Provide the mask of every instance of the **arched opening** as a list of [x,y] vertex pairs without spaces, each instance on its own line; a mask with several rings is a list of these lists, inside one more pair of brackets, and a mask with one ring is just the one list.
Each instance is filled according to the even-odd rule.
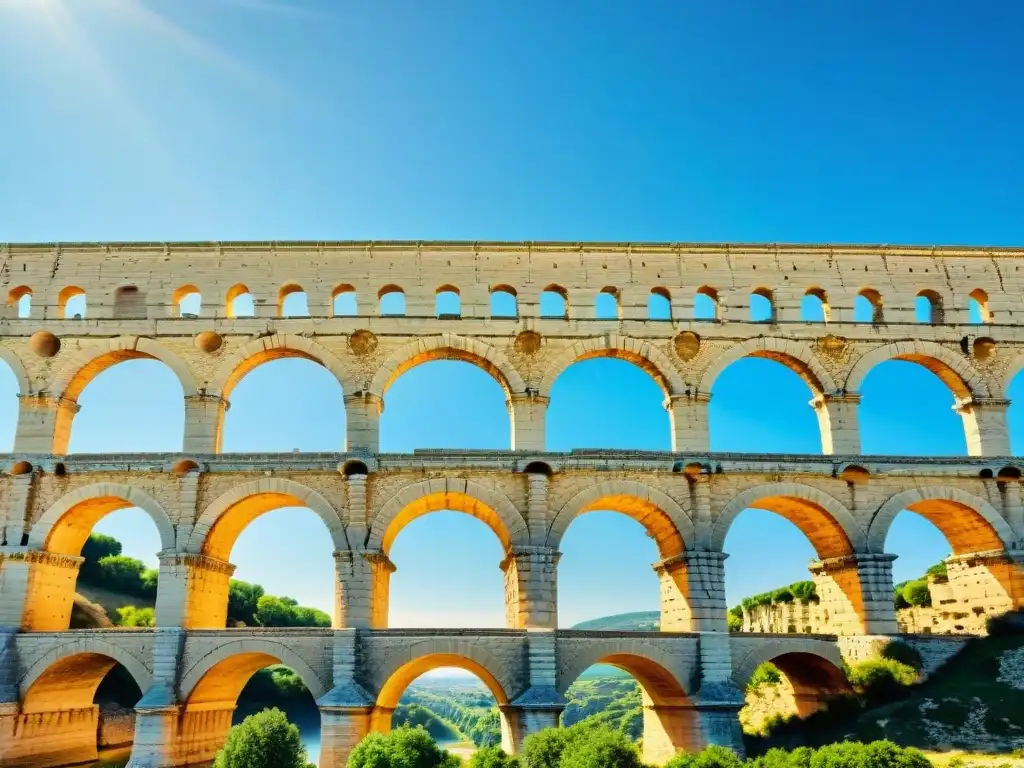
[[[850,513],[828,498],[813,501],[816,491],[806,488],[807,496],[793,495],[790,486],[780,485],[752,488],[733,499],[713,524],[712,549],[721,549],[730,555],[725,562],[726,598],[733,616],[740,620],[745,631],[849,634],[863,631],[867,596],[863,594],[856,563],[846,557],[864,545],[863,535]],[[770,552],[773,564],[770,583],[766,583],[763,574],[749,568],[749,563],[762,561]]]
[[282,318],[310,317],[307,295],[301,285],[290,283],[285,285],[280,289],[278,299],[278,316]]
[[671,451],[671,432],[668,412],[664,409],[665,389],[654,377],[651,364],[639,358],[631,359],[627,353],[617,350],[602,350],[608,357],[583,358],[571,365],[559,375],[552,387],[546,418],[546,442],[548,450],[561,451],[584,448],[654,450]]
[[[415,501],[406,504],[397,496],[393,497],[371,523],[367,549],[384,556],[373,562],[371,613],[373,627],[391,626],[391,621],[414,626],[519,626],[519,606],[505,601],[504,596],[517,590],[517,568],[514,561],[505,562],[515,537],[525,532],[525,523],[510,502],[496,499],[490,504],[482,500],[487,491],[471,488],[466,491],[432,491],[424,484],[406,493],[418,495]],[[397,567],[399,590],[392,599],[391,581]],[[438,554],[444,552],[445,569],[438,569]],[[416,535],[404,536],[406,529],[414,526]],[[444,579],[444,590],[431,588]],[[503,582],[499,570],[493,566],[500,564],[505,573]],[[454,603],[452,595],[460,595]]]
[[806,293],[801,303],[801,319],[808,322],[828,322],[830,318],[830,309],[826,292],[820,288],[810,288]]
[[699,320],[716,320],[720,319],[719,300],[719,295],[717,290],[708,286],[702,286],[697,291],[695,295],[694,306],[694,319]]
[[511,445],[511,415],[507,404],[508,390],[499,372],[487,363],[457,350],[434,350],[410,361],[395,371],[392,382],[385,388],[385,406],[380,418],[380,449],[387,452],[408,452],[419,448],[482,449],[508,450]]
[[20,286],[10,290],[8,296],[8,307],[16,307],[17,311],[17,317],[20,319],[27,319],[31,317],[32,290],[26,286]]
[[[558,623],[560,628],[606,630],[658,630],[662,623],[659,578],[651,564],[661,561],[657,545],[645,525],[633,516],[612,511],[593,511],[581,515],[570,523],[558,546],[562,555],[558,564]],[[676,631],[691,631],[687,626]],[[616,568],[607,567],[613,561]]]
[[651,290],[648,302],[648,318],[652,320],[672,320],[671,295],[667,288],[657,287]]
[[518,316],[517,292],[511,286],[505,285],[492,286],[490,293],[490,316],[496,318],[514,318]]
[[[953,409],[955,400],[949,386],[957,374],[939,375],[938,361],[922,362],[895,359],[885,361],[872,367],[859,386],[861,396],[859,416],[862,452],[871,455],[967,455],[967,446],[963,419]],[[961,382],[955,386],[963,392],[968,392]]]
[[347,284],[341,284],[334,288],[332,292],[332,314],[336,317],[354,317],[358,315],[357,294],[354,286]]
[[621,314],[620,297],[618,289],[614,287],[604,287],[597,295],[595,301],[595,318],[600,319],[621,319]]
[[435,302],[435,315],[440,319],[457,319],[461,317],[461,300],[459,292],[456,287],[450,285],[446,285],[439,288],[436,293]]
[[[125,487],[123,495],[110,495],[111,488],[100,485],[83,501],[65,503],[63,499],[56,502],[33,527],[29,535],[29,546],[52,554],[84,559],[81,563],[61,558],[46,559],[34,564],[21,625],[28,631],[63,631],[69,628],[104,629],[115,627],[153,626],[158,587],[157,553],[173,545],[173,532],[167,515],[151,501],[130,501],[133,491]],[[148,504],[145,510],[134,505]]]
[[62,289],[58,295],[58,311],[60,319],[82,319],[86,317],[87,313],[87,301],[86,292],[82,289],[76,286],[69,286]]
[[[1024,455],[1024,377],[1018,372],[1010,381],[1005,391],[1010,403],[1007,414],[1011,452],[1016,456]],[[0,392],[7,391],[6,385],[0,385]]]
[[146,294],[136,285],[127,285],[116,288],[114,296],[113,317],[117,319],[145,319],[147,315]]
[[[329,688],[303,658],[287,647],[287,641],[271,640],[256,640],[243,647],[241,643],[234,643],[213,652],[212,657],[220,659],[211,664],[206,658],[198,661],[193,669],[187,671],[181,685],[184,702],[179,723],[179,733],[188,735],[188,758],[196,764],[209,764],[223,746],[232,724],[245,715],[266,708],[269,703],[258,699],[271,696],[279,701],[273,703],[281,708],[282,691],[276,690],[274,677],[291,688],[293,695],[292,710],[312,718],[317,697],[322,696]],[[303,731],[304,740],[312,740],[314,748],[318,747],[318,726],[310,722]],[[270,674],[261,674],[261,670],[268,670]],[[242,699],[246,693],[253,698]]]
[[173,292],[172,297],[172,302],[176,310],[178,316],[184,318],[196,318],[200,315],[202,303],[202,298],[199,290],[195,285],[189,284],[180,287]]
[[238,696],[236,708],[232,717],[232,725],[238,725],[247,717],[269,709],[277,709],[283,712],[290,723],[294,724],[299,730],[301,741],[306,748],[309,761],[314,765],[318,765],[321,749],[321,715],[313,695],[301,677],[294,669],[283,664],[271,664],[255,671],[245,684]]
[[[135,720],[134,707],[141,698],[143,689],[149,686],[151,677],[145,668],[113,648],[108,649],[105,643],[97,642],[97,651],[85,651],[58,658],[40,671],[32,670],[29,675],[37,675],[22,693],[21,714],[30,719],[32,726],[16,729],[9,744],[5,744],[4,754],[15,765],[66,765],[123,759],[128,756],[133,741]],[[119,663],[119,658],[131,664],[131,669]]]
[[499,566],[505,557],[501,541],[485,523],[466,512],[443,509],[409,521],[396,535],[388,551],[388,557],[397,569],[390,577],[388,628],[410,627],[433,628],[486,627],[499,628],[506,627],[505,580]]
[[745,696],[746,704],[739,714],[744,733],[751,735],[767,735],[778,721],[793,716],[803,718],[828,707],[830,703],[853,695],[853,691],[842,669],[832,661],[814,653],[798,651],[780,653],[757,667],[745,682]]
[[878,324],[883,323],[883,307],[880,292],[871,288],[864,288],[856,295],[854,303],[854,322]]
[[807,454],[820,454],[822,450],[822,431],[816,410],[808,405],[809,401],[821,393],[820,386],[805,364],[787,356],[762,350],[728,365],[713,382],[709,407],[710,442],[712,451]]
[[[884,551],[898,556],[893,566],[894,600],[900,632],[931,634],[985,634],[988,619],[1024,605],[1024,570],[1003,554],[1006,544],[991,522],[967,503],[945,498],[928,498],[910,503],[900,510],[893,509],[899,502],[898,498],[882,507],[872,524],[872,533],[879,538],[884,534]],[[944,491],[926,492],[925,496],[938,496]]]
[[992,314],[989,308],[989,302],[987,293],[983,290],[979,289],[975,289],[969,295],[969,319],[972,324],[983,324],[993,322]]
[[[205,510],[188,543],[188,550],[209,558],[208,564],[201,564],[203,580],[195,579],[187,600],[185,627],[214,629],[259,626],[288,627],[328,627],[337,623],[339,607],[332,552],[351,548],[337,512],[322,496],[294,482],[278,480],[275,488],[264,489],[255,480],[218,498]],[[266,563],[270,561],[291,566],[267,570]]]
[[108,358],[94,364],[68,386],[62,396],[78,403],[80,409],[68,426],[67,453],[107,453],[176,452],[182,450],[185,418],[184,394],[180,380],[165,363],[151,359],[132,359],[125,353],[116,353]]
[[399,287],[395,285],[386,285],[378,291],[379,307],[381,316],[404,316],[406,313],[406,303],[404,291]]
[[[287,499],[266,497],[247,501],[247,508],[234,512],[235,520],[224,519],[225,525],[244,525],[231,546],[228,559],[236,568],[229,584],[227,626],[232,628],[257,627],[332,627],[335,608],[335,582],[334,545],[331,534],[320,517],[312,510]],[[262,506],[272,506],[268,512],[258,512]],[[213,541],[210,547],[219,548],[221,542]],[[218,532],[218,537],[228,534],[226,529]]]
[[226,313],[228,318],[234,318],[255,317],[255,299],[244,284],[237,284],[228,290],[226,297]]
[[571,668],[560,675],[560,689],[566,697],[567,706],[561,717],[562,727],[569,727],[601,711],[603,720],[633,739],[641,742],[641,756],[645,764],[662,765],[679,752],[700,752],[703,746],[698,716],[683,686],[662,661],[657,661],[634,652],[612,652],[596,657],[585,669]]
[[423,726],[441,748],[463,758],[468,758],[480,747],[503,744],[510,749],[508,736],[511,732],[505,708],[509,703],[508,696],[496,674],[484,664],[464,656],[446,652],[438,652],[420,656],[394,670],[383,683],[377,696],[370,726],[371,732],[386,733],[399,726]]
[[19,405],[18,396],[21,392],[17,377],[9,365],[5,362],[0,362],[0,450],[10,453],[13,449],[17,426]]
[[765,288],[758,288],[750,293],[749,314],[749,318],[751,322],[765,322],[770,323],[776,320],[774,300],[772,290]]
[[936,291],[928,289],[920,291],[915,299],[915,318],[918,323],[933,324],[940,324],[944,322],[944,315],[942,298]]
[[[341,384],[332,373],[318,362],[307,358],[296,351],[278,347],[262,359],[247,361],[245,368],[236,375],[223,396],[230,397],[231,405],[224,417],[222,447],[223,452],[308,452],[345,450],[346,417]],[[301,382],[301,392],[296,391],[296,382]]]
[[556,318],[561,319],[568,318],[569,314],[568,309],[568,293],[563,287],[553,284],[548,286],[541,292],[539,306],[541,318]]

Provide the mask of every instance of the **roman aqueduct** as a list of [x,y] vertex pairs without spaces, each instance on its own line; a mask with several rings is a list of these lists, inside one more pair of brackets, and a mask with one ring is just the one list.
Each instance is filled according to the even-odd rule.
[[[322,714],[322,766],[341,766],[363,734],[390,728],[391,713],[409,682],[431,668],[455,666],[477,673],[499,701],[505,748],[515,751],[529,732],[557,723],[566,688],[592,663],[616,664],[635,675],[645,694],[644,756],[653,762],[711,742],[741,747],[737,717],[744,683],[761,661],[777,660],[807,713],[843,686],[838,664],[871,654],[897,631],[886,533],[897,513],[908,508],[932,521],[950,542],[949,580],[989,613],[1024,607],[1024,510],[1020,488],[1022,463],[1011,455],[1007,428],[1008,382],[1023,368],[1024,252],[1008,249],[523,243],[180,243],[1,246],[0,261],[9,302],[0,321],[0,354],[21,388],[15,445],[0,477],[0,765],[45,768],[89,760],[97,753],[95,689],[113,666],[121,664],[145,693],[137,707],[132,766],[162,768],[206,763],[222,744],[239,694],[253,672],[275,662],[293,667],[317,699]],[[387,628],[391,543],[409,522],[440,509],[464,512],[488,525],[503,545],[507,629],[409,630]],[[322,519],[333,542],[336,568],[334,630],[225,629],[231,546],[257,516],[289,505],[307,507]],[[592,510],[611,510],[638,520],[658,546],[661,632],[588,632],[557,629],[559,543],[572,521]],[[829,635],[728,633],[722,550],[732,520],[749,507],[783,515],[807,535],[819,558],[811,570],[829,621]],[[489,373],[505,392],[513,438],[507,451],[379,452],[379,421],[392,382],[418,364],[441,359],[465,360]],[[234,386],[259,364],[286,356],[316,361],[337,378],[343,390],[348,432],[343,454],[221,454],[222,426]],[[545,417],[554,381],[576,361],[603,356],[625,359],[646,371],[663,390],[672,430],[670,452],[545,450]],[[713,383],[730,364],[746,357],[770,358],[792,369],[809,385],[822,439],[820,456],[710,453],[707,410]],[[180,453],[120,455],[66,454],[81,391],[100,373],[124,360],[160,360],[181,382],[187,419]],[[151,517],[162,539],[155,630],[68,630],[82,545],[101,517],[128,506]],[[874,366],[891,359],[911,361],[932,371],[953,393],[970,455],[959,458],[862,456],[858,420],[861,383]],[[924,636],[904,638],[941,660],[959,641]],[[285,299],[299,292],[306,296],[309,316],[284,317]],[[179,300],[201,293],[202,309],[183,317]],[[801,320],[808,296],[818,306],[819,320]],[[750,317],[751,296],[768,309],[760,319]],[[238,298],[251,298],[251,317],[238,311]]]

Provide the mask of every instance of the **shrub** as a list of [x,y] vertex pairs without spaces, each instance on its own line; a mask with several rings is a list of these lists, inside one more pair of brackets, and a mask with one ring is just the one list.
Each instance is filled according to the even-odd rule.
[[918,674],[916,670],[901,662],[886,658],[877,658],[863,661],[851,667],[848,674],[849,682],[870,702],[888,700],[902,695],[907,687],[917,682]]
[[147,597],[155,599],[158,587],[159,571],[156,569],[145,569],[140,577],[141,585],[141,596]]
[[789,587],[782,587],[771,592],[771,599],[773,603],[792,603],[794,600],[794,595]]
[[904,584],[894,586],[893,592],[893,600],[895,609],[898,610],[905,609],[911,607],[904,597],[903,594],[903,588]]
[[456,757],[440,749],[425,731],[419,728],[400,727],[385,735],[377,733],[371,734],[364,738],[352,752],[347,763],[348,768],[457,768],[462,762]]
[[145,627],[150,628],[156,626],[154,610],[151,608],[140,608],[128,605],[117,609],[118,618],[116,624],[123,627]]
[[907,583],[903,588],[902,593],[903,597],[910,606],[918,607],[931,605],[931,597],[927,580],[915,580]]
[[923,666],[923,660],[919,651],[905,642],[897,640],[890,642],[882,648],[881,653],[882,658],[889,659],[902,663],[916,671],[920,671]]
[[566,736],[570,729],[562,728],[548,728],[528,736],[523,743],[522,758],[527,768],[558,768],[562,754],[566,746]]
[[470,768],[520,768],[521,766],[519,759],[506,753],[499,746],[489,746],[477,750],[472,757],[470,764]]
[[926,576],[936,577],[940,578],[944,577],[948,577],[947,566],[946,562],[943,561],[928,568],[926,572]]
[[244,623],[251,626],[255,623],[254,619],[258,601],[264,594],[264,589],[260,585],[232,579],[229,584],[228,607],[228,616],[231,620]]
[[230,730],[224,747],[217,755],[213,768],[314,768],[307,758],[306,749],[301,743],[298,728],[289,722],[279,709],[270,709],[248,717],[240,724]]
[[257,599],[257,607],[254,618],[256,623],[265,627],[330,627],[332,622],[330,617],[325,613],[316,609],[299,606],[293,598],[264,595]]
[[765,685],[775,685],[782,682],[782,676],[781,672],[777,666],[770,662],[764,662],[756,668],[747,685],[747,690],[753,690]]
[[116,539],[108,535],[94,533],[90,535],[83,546],[80,554],[85,559],[80,568],[80,575],[87,583],[94,583],[99,577],[99,561],[105,557],[122,555],[122,544]]
[[736,616],[734,613],[730,612],[727,617],[727,627],[729,632],[738,632],[742,631],[743,621],[742,616]]
[[[732,751],[720,746],[711,746],[698,753],[682,753],[678,754],[666,763],[665,768],[743,768],[744,762]],[[790,768],[780,763],[771,768]],[[781,752],[783,750],[772,750]]]
[[142,584],[141,577],[146,568],[143,562],[124,555],[109,555],[99,559],[97,577],[95,583],[113,591],[139,596],[142,592]]
[[801,602],[818,602],[818,596],[815,582],[811,580],[797,581],[789,587],[795,599]]
[[636,746],[623,733],[606,728],[591,728],[584,734],[570,734],[567,747],[562,754],[557,768],[643,768]]

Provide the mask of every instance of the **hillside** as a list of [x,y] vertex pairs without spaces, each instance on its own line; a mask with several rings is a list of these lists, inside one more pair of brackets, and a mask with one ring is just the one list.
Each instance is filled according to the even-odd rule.
[[612,615],[579,623],[571,628],[578,630],[611,631],[658,631],[660,620],[660,611],[644,611]]

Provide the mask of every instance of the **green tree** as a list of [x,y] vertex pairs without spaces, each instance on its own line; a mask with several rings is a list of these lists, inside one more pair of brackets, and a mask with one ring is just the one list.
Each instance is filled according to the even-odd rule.
[[568,728],[548,728],[527,736],[523,743],[522,758],[528,768],[558,768],[562,754],[566,747]]
[[80,568],[80,576],[87,583],[94,583],[99,576],[99,561],[103,558],[109,556],[116,556],[122,554],[122,544],[116,539],[107,535],[94,533],[89,536],[82,548],[81,556],[85,559]]
[[231,580],[229,584],[228,607],[228,618],[233,621],[241,622],[249,626],[255,625],[255,615],[259,598],[265,594],[262,586],[238,580]]
[[147,568],[141,575],[140,579],[141,583],[141,595],[148,598],[155,599],[158,588],[159,570]]
[[521,768],[522,764],[517,757],[509,755],[502,750],[499,746],[494,745],[478,749],[474,754],[470,762],[470,768]]
[[781,672],[777,666],[770,662],[764,662],[755,669],[747,685],[747,690],[753,690],[765,685],[774,685],[779,684],[782,680],[782,676]]
[[301,742],[298,728],[289,722],[279,709],[270,709],[248,717],[240,724],[230,730],[224,748],[218,753],[214,764],[214,768],[315,768],[308,760],[306,750]]
[[874,658],[857,663],[848,670],[848,681],[871,703],[878,703],[895,699],[905,693],[906,688],[916,683],[918,679],[918,672],[908,665],[892,659],[884,658]]
[[915,607],[931,605],[931,596],[927,580],[922,579],[909,582],[903,587],[902,593],[904,598],[909,605]]
[[142,584],[141,577],[146,568],[142,561],[123,555],[108,555],[100,559],[98,565],[98,578],[96,584],[110,590],[138,596],[142,594]]
[[643,768],[636,746],[621,732],[602,727],[569,734],[569,739],[559,761],[558,768]]
[[440,749],[422,728],[399,727],[386,735],[374,733],[363,739],[352,752],[347,763],[348,768],[457,768],[462,764],[458,758]]
[[118,616],[116,624],[123,627],[156,627],[154,609],[150,608],[140,608],[130,605],[118,608],[117,611]]
[[[664,768],[742,768],[744,763],[733,751],[720,746],[711,746],[698,753],[680,753],[668,761]],[[770,768],[793,768],[785,763],[771,765]],[[781,749],[776,752],[783,752]]]

